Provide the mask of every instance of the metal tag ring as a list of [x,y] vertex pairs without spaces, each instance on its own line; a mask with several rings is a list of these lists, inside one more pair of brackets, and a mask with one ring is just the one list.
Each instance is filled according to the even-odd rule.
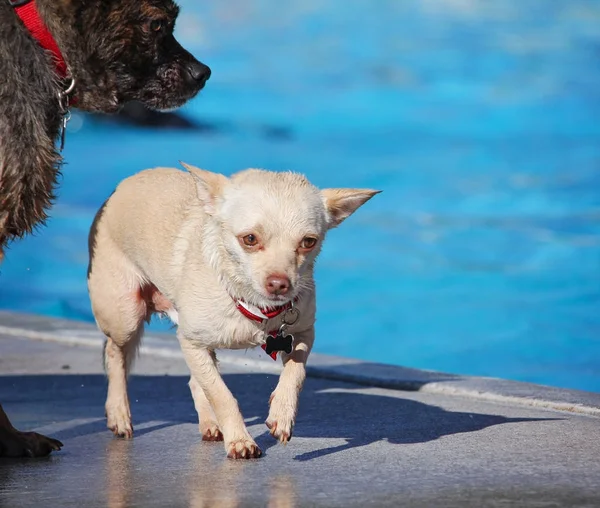
[[286,311],[283,317],[283,323],[287,325],[291,325],[295,324],[298,320],[300,316],[300,313],[298,309],[294,307],[292,307]]
[[71,77],[71,81],[69,85],[66,90],[65,89],[62,93],[66,95],[70,94],[74,89],[75,87],[75,79]]

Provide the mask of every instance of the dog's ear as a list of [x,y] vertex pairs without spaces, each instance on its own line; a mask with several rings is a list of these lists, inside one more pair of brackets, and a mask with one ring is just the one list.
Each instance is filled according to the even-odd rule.
[[228,178],[223,175],[198,168],[180,161],[180,163],[192,176],[196,185],[198,197],[204,205],[205,211],[210,215],[214,215],[216,200],[222,193],[224,188],[228,182]]
[[360,207],[375,195],[382,191],[367,189],[355,189],[334,188],[330,189],[322,189],[321,194],[328,213],[328,228],[334,228],[340,224]]

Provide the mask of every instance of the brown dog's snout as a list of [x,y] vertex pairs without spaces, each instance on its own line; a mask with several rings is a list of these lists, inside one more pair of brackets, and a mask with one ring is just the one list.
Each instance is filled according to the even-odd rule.
[[266,282],[266,289],[269,294],[278,295],[285,295],[288,291],[290,287],[290,282],[289,278],[285,275],[281,274],[273,274],[268,276]]
[[185,71],[186,79],[194,84],[204,85],[205,82],[209,79],[211,75],[211,71],[209,67],[197,61],[193,61],[185,64]]

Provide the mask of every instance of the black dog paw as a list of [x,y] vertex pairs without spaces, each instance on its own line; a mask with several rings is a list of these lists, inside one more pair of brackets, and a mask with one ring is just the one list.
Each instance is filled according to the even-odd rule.
[[14,458],[19,457],[43,457],[48,455],[53,451],[58,451],[62,448],[63,443],[59,441],[40,434],[35,432],[21,432],[14,429],[0,429],[0,457],[10,457]]

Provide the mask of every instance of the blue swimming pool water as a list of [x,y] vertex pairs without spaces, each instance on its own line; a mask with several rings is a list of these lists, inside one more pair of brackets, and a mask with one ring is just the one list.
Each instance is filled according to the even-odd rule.
[[594,0],[502,0],[386,0],[320,1],[230,0],[226,2],[185,0],[178,26],[178,37],[214,70],[206,91],[183,110],[187,116],[219,125],[214,133],[158,132],[111,126],[77,115],[68,138],[60,197],[48,228],[11,248],[0,277],[0,308],[92,321],[85,284],[87,230],[98,207],[121,179],[145,167],[176,164],[179,159],[226,174],[248,166],[299,170],[320,186],[376,187],[385,190],[330,236],[318,266],[319,313],[316,351],[448,372],[495,376],[600,392],[600,39],[600,3]]

